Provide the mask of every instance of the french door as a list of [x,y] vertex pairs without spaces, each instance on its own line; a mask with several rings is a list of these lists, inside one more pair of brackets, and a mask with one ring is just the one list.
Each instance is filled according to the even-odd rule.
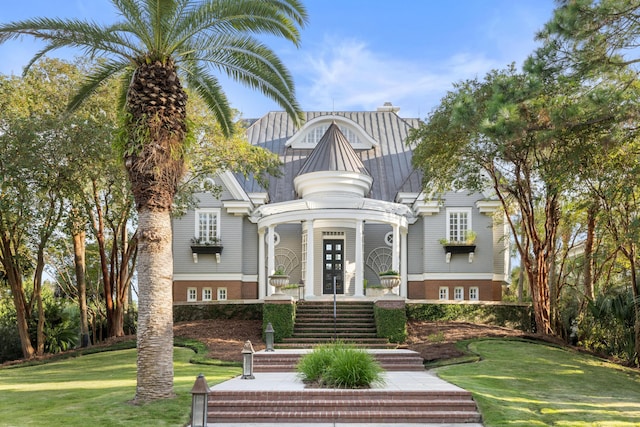
[[335,239],[327,239],[323,241],[323,294],[333,294],[333,282],[335,277],[336,285],[336,294],[344,294],[344,280],[343,273],[344,259],[343,255],[344,247],[344,241]]

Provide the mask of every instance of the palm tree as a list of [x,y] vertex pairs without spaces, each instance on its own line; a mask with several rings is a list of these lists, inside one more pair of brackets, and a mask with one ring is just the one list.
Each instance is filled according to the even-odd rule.
[[78,47],[89,56],[103,58],[68,105],[71,112],[109,79],[117,75],[122,81],[121,103],[124,115],[121,135],[124,151],[124,159],[138,210],[139,257],[138,272],[139,297],[137,383],[135,402],[141,402],[173,396],[172,265],[170,212],[177,186],[185,171],[184,151],[189,131],[186,118],[187,97],[183,84],[204,101],[226,135],[232,134],[233,112],[214,72],[221,72],[273,99],[298,122],[301,116],[300,109],[295,100],[292,77],[272,50],[257,40],[255,35],[266,34],[285,38],[298,46],[301,30],[307,22],[306,8],[297,0],[111,0],[122,18],[119,22],[106,26],[86,21],[37,18],[0,25],[0,43],[27,35],[43,40],[48,44],[32,58],[25,71],[36,61],[51,51],[63,47]]

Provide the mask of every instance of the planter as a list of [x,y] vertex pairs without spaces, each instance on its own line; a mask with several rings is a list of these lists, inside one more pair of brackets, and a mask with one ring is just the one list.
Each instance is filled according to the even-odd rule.
[[457,254],[466,254],[470,253],[475,252],[476,246],[475,244],[468,244],[470,245],[462,244],[456,244],[454,245],[443,245],[443,248],[445,253]]
[[199,254],[218,254],[222,252],[223,246],[221,245],[191,245],[191,247],[192,253]]
[[281,289],[289,284],[289,276],[287,275],[272,275],[270,276],[269,277],[269,284],[275,288],[274,296],[275,295],[284,295]]
[[381,285],[386,291],[386,295],[393,294],[393,289],[401,284],[401,279],[399,275],[386,275],[384,276],[379,276]]

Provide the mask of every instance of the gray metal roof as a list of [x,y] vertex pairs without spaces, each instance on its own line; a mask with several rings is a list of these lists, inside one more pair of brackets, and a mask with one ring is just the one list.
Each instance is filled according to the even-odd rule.
[[[398,192],[419,192],[421,188],[421,174],[415,173],[411,163],[412,149],[405,141],[411,128],[417,127],[419,120],[402,118],[391,111],[376,111],[372,112],[306,112],[305,117],[307,122],[323,116],[339,116],[351,121],[362,129],[378,144],[372,148],[353,151],[374,180],[369,198],[393,202]],[[268,191],[270,202],[281,202],[297,199],[292,181],[301,171],[306,160],[316,150],[298,149],[286,146],[287,141],[294,136],[297,131],[292,121],[285,112],[271,112],[254,122],[247,130],[247,138],[251,144],[262,147],[278,154],[283,163],[282,170],[283,176],[270,179]],[[252,177],[246,178],[240,174],[235,176],[247,193],[266,192]]]
[[342,171],[359,173],[370,176],[364,165],[349,142],[336,124],[332,123],[305,161],[298,175],[322,171]]

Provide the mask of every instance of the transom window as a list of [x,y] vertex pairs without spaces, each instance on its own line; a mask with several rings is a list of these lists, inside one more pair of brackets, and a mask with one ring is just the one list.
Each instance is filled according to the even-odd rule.
[[451,242],[462,242],[466,241],[468,231],[472,230],[471,221],[471,208],[465,208],[461,209],[447,209],[447,240]]
[[196,213],[195,236],[199,243],[213,243],[219,241],[219,209],[198,209]]

